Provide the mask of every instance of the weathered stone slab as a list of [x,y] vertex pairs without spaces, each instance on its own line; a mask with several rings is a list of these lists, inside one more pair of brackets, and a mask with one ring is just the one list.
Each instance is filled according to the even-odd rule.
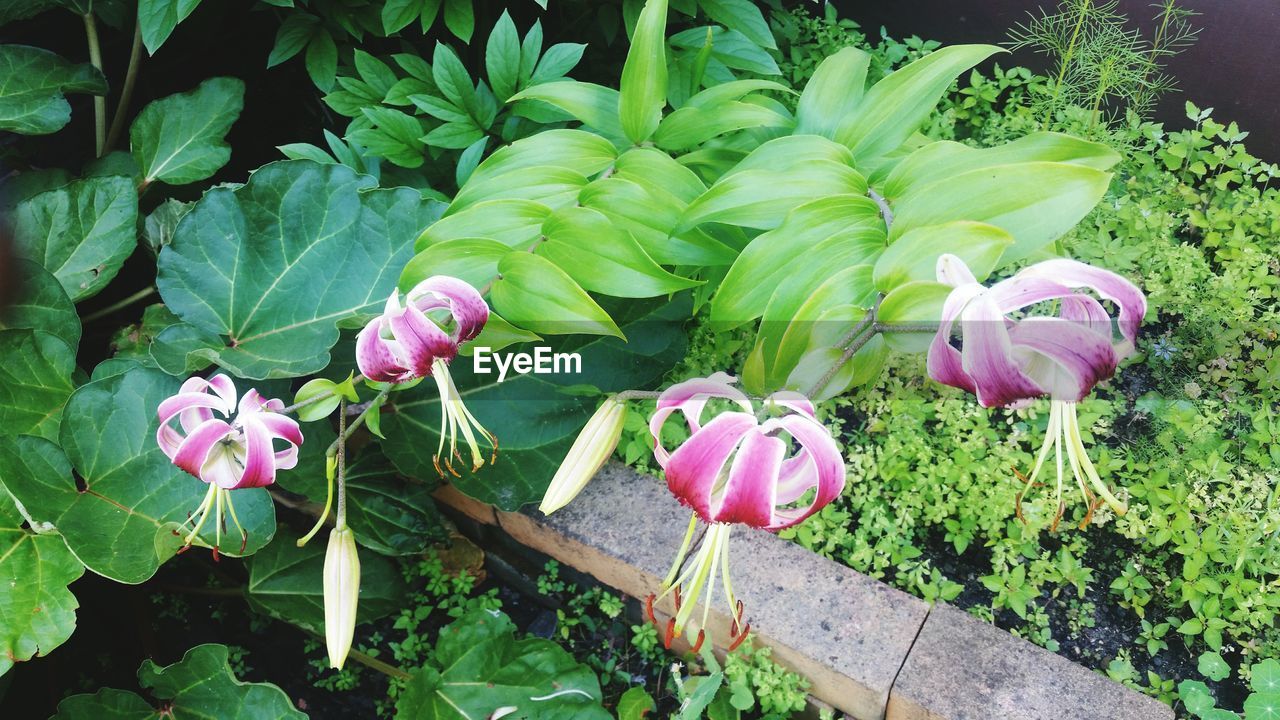
[[[758,642],[773,648],[774,659],[811,680],[811,694],[859,720],[882,719],[892,684],[929,610],[926,603],[763,531],[735,530],[729,550],[735,589],[745,605],[745,615]],[[523,513],[498,513],[499,526],[517,540],[638,599],[657,591],[681,541],[690,516],[659,482],[618,464],[609,464],[573,503],[548,518],[532,508]],[[709,623],[715,641],[728,640],[728,605],[719,602]],[[669,599],[658,607],[660,612],[672,612]]]
[[888,720],[1173,720],[1172,708],[1123,686],[1051,652],[1020,639],[944,603],[938,603],[931,612],[894,685],[888,704]]
[[497,521],[494,507],[474,499],[457,490],[453,485],[443,484],[432,493],[433,497],[438,501],[450,507],[477,522],[487,525],[496,525]]

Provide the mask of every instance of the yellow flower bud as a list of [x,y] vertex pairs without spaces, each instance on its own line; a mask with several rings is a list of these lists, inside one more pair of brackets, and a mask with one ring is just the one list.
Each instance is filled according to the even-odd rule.
[[551,482],[539,507],[542,512],[549,515],[572,501],[599,470],[611,455],[619,442],[624,424],[625,412],[625,402],[611,395],[600,407],[586,424],[573,444]]
[[331,667],[341,669],[350,650],[355,630],[360,581],[360,565],[354,535],[350,528],[343,524],[331,531],[324,566],[323,576],[326,643]]

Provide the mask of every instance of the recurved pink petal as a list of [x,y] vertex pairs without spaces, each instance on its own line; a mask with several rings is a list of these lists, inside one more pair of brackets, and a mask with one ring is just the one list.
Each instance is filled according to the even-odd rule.
[[[755,527],[764,527],[771,524],[775,505],[775,491],[783,460],[787,452],[787,443],[780,439],[763,434],[759,428],[751,428],[746,433],[737,452],[734,456],[723,492],[719,496],[719,501],[711,508],[713,521],[726,523],[739,522]],[[707,426],[705,432],[711,432],[713,423]]]
[[661,442],[661,429],[670,415],[678,410],[682,412],[691,433],[696,433],[700,428],[700,415],[708,400],[714,397],[731,400],[748,412],[753,412],[749,399],[740,391],[732,386],[736,379],[726,373],[718,372],[706,378],[697,378],[677,383],[666,390],[658,397],[655,414],[651,417],[649,425],[651,435],[654,440],[654,453],[659,465],[665,469],[669,454]]
[[961,258],[952,254],[943,254],[938,257],[935,267],[936,271],[936,277],[938,282],[955,287],[972,284],[977,284],[976,278]]
[[1070,296],[1074,294],[1071,288],[1050,278],[1038,276],[1030,276],[1020,273],[992,286],[988,293],[1001,312],[1007,314],[1044,301]]
[[356,359],[360,372],[367,378],[375,382],[394,383],[407,379],[408,369],[401,365],[380,336],[382,325],[384,321],[381,316],[371,321],[357,336],[356,349]]
[[693,509],[705,522],[712,522],[711,494],[727,460],[747,432],[757,426],[754,416],[746,413],[725,412],[715,418],[672,453],[665,467],[665,473],[669,489],[676,498]]
[[[431,295],[438,299],[447,301],[457,326],[455,341],[460,342],[470,341],[478,335],[487,321],[489,314],[489,308],[482,296],[476,289],[466,282],[454,277],[441,275],[427,278],[410,290],[407,296],[407,302],[414,306],[425,295]],[[423,311],[428,308],[420,307]]]
[[790,391],[778,391],[769,396],[768,401],[781,406],[786,407],[794,411],[811,417],[815,417],[815,410],[811,401],[801,393]]
[[173,463],[190,474],[207,482],[201,475],[201,470],[211,449],[221,440],[234,432],[233,428],[223,420],[211,419],[197,427],[182,440],[171,459]]
[[798,415],[791,415],[766,421],[761,428],[762,432],[771,432],[779,426],[793,437],[812,461],[816,478],[814,499],[807,508],[783,508],[775,511],[773,521],[766,529],[776,531],[799,523],[837,498],[844,489],[846,478],[844,459],[839,447],[826,427],[811,419]]
[[295,445],[301,445],[304,440],[299,424],[292,418],[277,412],[260,412],[255,418],[273,435]]
[[801,448],[798,452],[784,461],[780,472],[775,501],[777,505],[783,506],[796,501],[817,484],[817,468],[807,450]]
[[962,314],[963,349],[961,353],[963,370],[973,381],[979,403],[986,407],[1000,407],[1025,398],[1042,396],[1046,391],[1024,373],[1014,355],[1004,316],[996,302],[989,295],[976,298],[968,304]]
[[968,303],[986,291],[982,286],[975,284],[966,284],[958,287],[950,293],[944,303],[940,324],[928,352],[926,364],[928,375],[938,382],[976,394],[977,390],[976,385],[964,369],[960,351],[951,345],[951,336],[955,321],[961,314]]
[[444,331],[413,305],[409,305],[400,313],[389,316],[388,321],[393,335],[403,351],[412,372],[418,376],[426,376],[430,374],[433,363],[438,359],[449,361],[456,356],[458,349],[457,343]]
[[1092,296],[1076,293],[1060,298],[1060,305],[1059,318],[1083,325],[1109,339],[1113,336],[1111,319],[1105,308]]
[[1027,372],[1057,400],[1077,402],[1086,396],[1097,383],[1112,376],[1116,368],[1118,359],[1109,337],[1099,334],[1086,325],[1058,318],[1026,318],[1009,331],[1009,339],[1016,347],[1033,351],[1045,361],[1027,363]]
[[237,482],[231,486],[222,486],[226,489],[235,489],[251,487],[262,487],[272,484],[275,480],[275,454],[270,433],[257,416],[244,419],[242,430],[245,443],[244,469]]
[[1071,288],[1090,287],[1102,297],[1115,303],[1119,308],[1118,326],[1131,347],[1136,341],[1136,335],[1147,308],[1145,296],[1137,286],[1116,273],[1070,259],[1051,259],[1027,268],[1020,273],[1030,276],[1051,278]]

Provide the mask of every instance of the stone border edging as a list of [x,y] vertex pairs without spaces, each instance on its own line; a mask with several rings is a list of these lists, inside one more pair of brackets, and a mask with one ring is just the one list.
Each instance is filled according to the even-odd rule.
[[[774,660],[811,680],[810,694],[858,720],[1059,720],[1173,720],[1173,709],[941,602],[932,609],[921,600],[764,531],[743,529],[734,531],[730,554],[735,589],[745,605],[756,641],[772,648]],[[446,486],[435,493],[438,501],[479,523],[496,526],[513,539],[639,600],[656,591],[681,541],[690,514],[657,481],[611,461],[573,503],[548,518],[532,507],[516,513],[497,511]],[[713,640],[728,638],[727,603],[713,605],[710,623]],[[667,615],[673,610],[669,598],[655,609]]]

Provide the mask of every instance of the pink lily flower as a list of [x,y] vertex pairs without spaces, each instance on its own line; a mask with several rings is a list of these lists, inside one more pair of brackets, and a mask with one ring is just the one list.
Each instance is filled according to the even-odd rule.
[[[937,279],[954,287],[943,307],[942,321],[928,353],[928,374],[939,382],[974,393],[983,407],[1020,406],[1045,395],[1051,398],[1049,427],[1032,473],[1017,501],[1021,517],[1021,497],[1038,477],[1052,447],[1056,457],[1058,506],[1054,527],[1063,514],[1062,489],[1065,457],[1088,508],[1085,525],[1098,505],[1094,492],[1120,515],[1128,509],[1106,486],[1086,453],[1081,437],[1075,406],[1100,382],[1113,376],[1120,360],[1133,353],[1138,329],[1147,308],[1142,290],[1117,274],[1069,259],[1043,261],[987,288],[979,284],[962,260],[952,255],[942,255],[937,264]],[[1009,315],[1046,301],[1058,301],[1057,315],[1027,315],[1015,320]],[[1087,287],[1118,310],[1115,320],[1101,302],[1092,296],[1075,291]],[[952,328],[959,321],[963,345],[958,349],[951,344]]]
[[[489,309],[479,291],[462,280],[447,276],[431,276],[407,292],[402,305],[398,291],[392,292],[381,315],[369,323],[357,336],[356,359],[361,373],[371,381],[398,384],[429,376],[435,379],[440,395],[442,414],[440,441],[435,460],[437,472],[444,476],[440,458],[444,454],[444,467],[455,476],[459,475],[452,465],[452,458],[462,459],[457,450],[457,436],[461,433],[471,452],[473,472],[485,464],[476,437],[477,433],[485,436],[494,450],[489,463],[496,459],[497,439],[482,426],[465,406],[448,370],[448,365],[458,353],[460,345],[478,336],[489,318]],[[443,454],[447,437],[450,453]]]
[[[242,488],[264,487],[275,482],[276,470],[294,468],[303,438],[298,423],[280,412],[285,407],[280,399],[265,399],[255,390],[250,390],[237,400],[237,390],[229,377],[219,374],[207,380],[195,376],[184,382],[177,394],[163,401],[156,412],[160,423],[156,437],[158,445],[175,465],[210,486],[201,505],[187,522],[193,525],[185,539],[184,550],[191,545],[211,512],[215,515],[216,541],[213,549],[216,559],[221,539],[224,504],[242,536],[241,553],[247,543],[247,534],[236,517],[230,491]],[[285,447],[277,449],[276,440],[283,441]],[[181,432],[172,423],[176,419]]]
[[[664,470],[671,493],[693,511],[685,538],[659,595],[651,596],[646,606],[653,621],[653,602],[675,592],[676,615],[666,626],[666,644],[684,631],[708,579],[712,579],[705,602],[695,649],[704,641],[708,611],[714,598],[716,572],[719,566],[732,622],[732,650],[746,638],[750,626],[742,624],[743,606],[733,593],[729,572],[728,538],[735,523],[775,531],[798,524],[839,496],[845,486],[844,458],[829,430],[816,420],[811,401],[796,392],[777,392],[764,400],[758,413],[747,396],[732,385],[737,379],[720,372],[710,377],[678,383],[662,393],[650,422],[655,457]],[[683,415],[692,436],[671,453],[661,443],[661,429],[669,417],[678,410]],[[699,519],[709,526],[692,563],[681,573]],[[712,401],[730,407],[703,424],[703,413]]]

